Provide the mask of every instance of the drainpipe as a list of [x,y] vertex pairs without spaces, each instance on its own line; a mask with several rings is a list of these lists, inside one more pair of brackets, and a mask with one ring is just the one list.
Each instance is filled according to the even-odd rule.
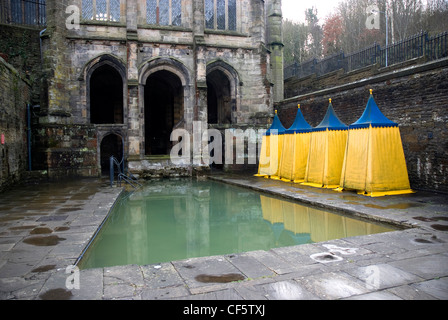
[[39,32],[40,44],[40,49],[41,61],[41,65],[43,65],[43,58],[42,43],[42,36],[43,34],[46,30],[46,28],[44,29],[43,30]]
[[30,103],[28,103],[27,106],[27,138],[28,144],[28,171],[32,171],[32,167],[31,148],[31,116]]

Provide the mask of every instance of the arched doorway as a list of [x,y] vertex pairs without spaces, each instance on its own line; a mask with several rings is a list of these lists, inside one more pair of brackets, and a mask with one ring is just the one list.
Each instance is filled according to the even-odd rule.
[[231,86],[230,81],[226,74],[222,71],[218,69],[211,71],[207,76],[207,98],[208,120],[208,124],[232,124],[232,107]]
[[109,174],[110,170],[110,157],[113,156],[120,162],[123,157],[123,141],[122,137],[116,134],[109,134],[102,139],[100,147],[100,156],[101,174]]
[[115,68],[108,64],[104,64],[94,70],[90,78],[89,88],[90,110],[90,122],[93,124],[123,124],[124,120],[123,102],[123,81],[121,75]]
[[182,83],[178,76],[171,72],[166,70],[161,70],[151,74],[146,81],[144,92],[145,134],[145,151],[146,155],[166,155],[170,153],[171,147],[170,135],[173,129],[182,119],[183,111],[183,100],[184,100]]

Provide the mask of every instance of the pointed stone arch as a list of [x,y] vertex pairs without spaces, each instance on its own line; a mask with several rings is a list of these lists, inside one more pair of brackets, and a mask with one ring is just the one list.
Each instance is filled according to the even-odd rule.
[[122,124],[126,123],[127,115],[127,81],[125,64],[118,58],[109,54],[102,54],[92,59],[86,63],[79,77],[79,81],[84,81],[85,89],[86,112],[87,122],[93,124]]
[[183,63],[172,58],[154,58],[142,64],[139,69],[139,95],[140,110],[143,110],[142,136],[144,141],[143,146],[145,155],[168,155],[171,148],[170,136],[173,129],[179,128],[183,128],[187,129],[192,121],[193,107],[194,97],[190,83],[193,83],[191,79],[191,73]]
[[123,134],[119,132],[113,131],[109,131],[109,132],[102,134],[99,140],[100,142],[98,146],[99,162],[99,168],[102,175],[108,175],[110,171],[110,157],[114,156],[119,162],[124,161],[124,156],[125,142]]
[[207,89],[208,119],[209,124],[213,124],[224,125],[237,123],[237,113],[239,109],[239,96],[240,78],[238,72],[229,64],[221,60],[215,60],[208,63],[206,72],[207,76]]

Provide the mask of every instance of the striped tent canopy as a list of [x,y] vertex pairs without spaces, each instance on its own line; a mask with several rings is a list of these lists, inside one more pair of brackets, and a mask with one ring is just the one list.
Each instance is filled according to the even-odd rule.
[[286,182],[294,182],[299,183],[304,181],[305,174],[308,157],[312,127],[305,119],[299,105],[294,123],[290,128],[286,130],[284,137],[282,155],[280,165],[279,178]]
[[347,146],[345,158],[341,175],[340,186],[337,190],[351,189],[358,191],[358,193],[374,197],[379,196],[413,193],[410,186],[400,132],[398,124],[390,120],[382,114],[375,101],[373,95],[372,90],[370,90],[370,95],[364,113],[358,121],[349,126]]
[[334,109],[330,98],[326,115],[320,124],[312,130],[309,154],[304,182],[302,184],[315,187],[328,188],[335,188],[339,186],[342,167],[344,159],[348,128],[337,116]]
[[264,135],[262,139],[262,144],[261,151],[259,159],[259,166],[258,173],[254,176],[259,176],[268,178],[272,176],[278,176],[280,165],[281,155],[283,147],[283,138],[286,130],[282,124],[277,114],[277,111],[275,111],[273,122],[271,126]]

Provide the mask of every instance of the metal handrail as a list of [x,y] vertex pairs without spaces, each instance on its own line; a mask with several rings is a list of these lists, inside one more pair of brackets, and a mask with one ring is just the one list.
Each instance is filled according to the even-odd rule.
[[134,188],[142,187],[142,185],[137,181],[138,179],[133,175],[129,172],[129,176],[125,174],[122,170],[122,165],[124,162],[124,156],[123,159],[119,162],[114,156],[110,156],[110,186],[113,187],[114,180],[115,174],[115,166],[117,166],[118,172],[117,180],[118,182],[118,186],[121,187],[121,181],[123,180]]
[[[314,57],[311,59],[300,63],[296,61],[284,68],[284,79],[296,78],[299,79],[314,74],[320,76],[342,68],[346,72],[348,72],[372,65],[377,64],[381,67],[385,67],[394,64],[421,57],[426,57],[428,61],[437,60],[448,56],[448,32],[444,32],[430,37],[428,32],[422,32],[382,48],[379,44],[375,44],[359,51],[348,54],[341,52],[329,57],[319,60]],[[390,63],[386,63],[386,56],[390,59]]]

